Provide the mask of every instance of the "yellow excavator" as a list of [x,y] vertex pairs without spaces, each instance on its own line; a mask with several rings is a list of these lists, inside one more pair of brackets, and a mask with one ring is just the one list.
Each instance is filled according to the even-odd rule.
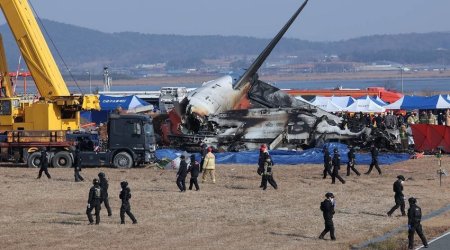
[[11,86],[3,44],[0,37],[0,62],[1,90],[3,94],[0,100],[0,131],[17,130],[45,131],[56,130],[78,130],[80,127],[80,110],[100,110],[98,96],[94,95],[74,95],[70,94],[69,90],[53,57],[37,22],[30,5],[27,0],[0,0],[0,6],[19,48],[34,81],[40,96],[38,101],[30,103],[22,102],[19,97],[15,97]]

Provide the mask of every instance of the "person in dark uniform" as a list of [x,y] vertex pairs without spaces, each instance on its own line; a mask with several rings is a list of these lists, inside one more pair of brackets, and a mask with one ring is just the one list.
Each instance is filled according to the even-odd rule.
[[366,175],[370,174],[374,166],[376,168],[380,176],[382,174],[381,171],[381,170],[378,164],[378,150],[374,144],[373,145],[372,143],[370,153],[371,151],[371,156],[372,160],[368,171],[365,173]]
[[405,177],[402,175],[398,175],[396,180],[393,185],[393,190],[395,193],[394,197],[395,201],[395,206],[391,207],[393,208],[386,214],[390,217],[393,213],[394,211],[400,207],[401,212],[402,216],[405,216],[406,215],[405,210],[405,205],[403,191],[403,182],[405,181]]
[[201,146],[201,155],[200,168],[200,172],[203,172],[203,166],[205,158],[208,152],[208,148],[207,144],[203,143]]
[[322,232],[319,237],[319,239],[324,239],[325,234],[330,233],[331,240],[336,240],[335,234],[335,230],[333,220],[333,215],[335,214],[334,207],[335,209],[334,197],[333,193],[326,193],[325,197],[327,198],[322,202],[321,203],[320,208],[323,213],[323,217],[325,222],[325,228]]
[[74,172],[75,182],[85,181],[84,180],[84,179],[80,174],[82,163],[82,161],[79,149],[76,149],[75,151],[74,160],[75,158],[74,167]]
[[332,167],[332,159],[329,152],[328,148],[325,145],[323,148],[324,159],[324,163],[323,178],[324,180],[327,176],[327,172],[331,177],[332,175],[331,169]]
[[106,178],[106,177],[105,173],[101,172],[98,174],[100,187],[102,188],[103,200],[105,207],[107,210],[108,216],[112,216],[112,212],[109,203],[109,199],[108,190],[109,186],[108,181]]
[[264,168],[264,172],[262,173],[263,179],[263,190],[266,190],[267,186],[267,181],[274,189],[278,189],[277,184],[273,177],[272,167],[274,164],[272,159],[266,147],[264,150],[263,155]]
[[347,154],[348,158],[347,169],[347,176],[350,176],[351,170],[357,174],[359,176],[361,175],[357,169],[355,167],[356,163],[355,158],[355,150],[353,146],[351,145],[349,145],[349,150]]
[[417,200],[413,197],[412,197],[408,199],[408,201],[410,206],[408,210],[408,231],[409,249],[413,249],[414,245],[414,232],[417,232],[425,248],[428,248],[428,243],[426,238],[423,232],[421,224],[421,218],[422,216],[421,209],[417,204],[416,206]]
[[131,212],[131,207],[129,201],[131,197],[131,192],[127,181],[123,181],[120,183],[121,187],[121,191],[119,195],[119,199],[120,198],[122,202],[120,210],[120,214],[121,224],[125,224],[125,213],[129,216],[133,223],[133,224],[137,224],[137,220]]
[[188,171],[187,163],[186,163],[184,154],[183,156],[182,154],[180,158],[181,160],[179,166],[179,168],[177,174],[177,178],[176,183],[181,192],[185,192],[186,190],[185,181]]
[[336,178],[343,184],[345,184],[345,180],[339,175],[340,165],[340,155],[337,148],[335,148],[334,151],[334,153],[332,161],[333,168],[332,175],[332,184],[335,184],[335,180]]
[[100,224],[100,216],[101,204],[103,195],[102,194],[102,190],[98,179],[94,179],[93,182],[93,186],[90,188],[88,201],[86,213],[88,217],[89,222],[89,226],[93,224],[93,220],[91,212],[95,208],[96,224]]
[[189,189],[190,190],[192,190],[193,185],[195,185],[196,191],[199,191],[199,187],[197,178],[198,178],[200,171],[200,166],[198,162],[196,161],[195,156],[193,153],[190,157],[190,164],[188,170],[191,174]]
[[51,179],[51,177],[48,171],[48,160],[47,153],[45,148],[42,148],[40,152],[40,168],[37,179],[40,179],[42,175],[43,171],[48,178],[49,179]]
[[262,175],[264,171],[264,152],[267,148],[268,147],[264,144],[262,144],[260,148],[258,162],[258,167],[257,172],[261,177],[260,189],[264,187],[264,176]]

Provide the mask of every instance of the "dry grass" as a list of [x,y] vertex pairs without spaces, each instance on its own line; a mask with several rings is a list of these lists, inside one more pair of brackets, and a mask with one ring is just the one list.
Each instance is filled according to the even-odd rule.
[[[320,177],[322,165],[275,166],[275,178],[279,185],[279,190],[268,189],[264,192],[259,189],[260,178],[256,174],[256,166],[218,165],[217,184],[203,183],[199,192],[191,191],[179,193],[175,183],[175,171],[154,169],[133,169],[129,170],[107,169],[84,169],[82,175],[90,181],[82,183],[73,183],[73,171],[68,169],[49,169],[54,179],[36,180],[37,170],[22,168],[0,168],[1,197],[0,234],[3,249],[55,249],[80,248],[161,249],[317,249],[348,249],[350,245],[360,243],[406,223],[406,218],[397,216],[401,213],[397,211],[391,219],[385,215],[394,203],[392,185],[399,173],[413,179],[405,183],[405,196],[416,196],[424,214],[448,204],[450,193],[445,191],[450,179],[444,179],[444,186],[439,188],[435,158],[430,157],[383,167],[383,176],[374,173],[368,176],[346,178],[347,184],[330,185],[331,179],[324,180]],[[100,170],[105,172],[110,180],[110,201],[113,211],[113,218],[106,217],[106,210],[102,208],[102,223],[98,226],[88,226],[85,211],[87,196],[92,180]],[[337,242],[317,240],[317,237],[323,228],[323,221],[319,206],[326,191],[335,192],[337,203],[337,211],[335,217]],[[127,217],[127,225],[119,225],[119,181],[127,178],[132,191],[132,210],[139,221],[138,225],[132,225]],[[448,215],[424,223],[425,231],[450,228],[450,219]],[[363,173],[368,166],[357,166]]]

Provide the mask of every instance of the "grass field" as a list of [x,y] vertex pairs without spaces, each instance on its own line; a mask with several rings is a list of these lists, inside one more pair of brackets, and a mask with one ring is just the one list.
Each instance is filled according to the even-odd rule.
[[[115,169],[83,169],[82,174],[88,181],[80,183],[73,182],[73,169],[50,169],[53,178],[36,180],[38,169],[18,168],[0,168],[1,197],[0,240],[2,249],[90,249],[95,247],[101,249],[320,249],[347,249],[352,245],[380,235],[407,222],[406,217],[400,217],[400,211],[396,211],[393,217],[387,217],[386,213],[394,204],[392,185],[398,174],[403,174],[408,179],[405,183],[404,195],[418,197],[418,203],[425,214],[448,204],[450,199],[449,187],[450,179],[444,179],[443,186],[439,187],[436,161],[433,156],[382,167],[384,172],[381,177],[374,171],[370,176],[344,177],[348,183],[332,185],[330,179],[322,180],[322,165],[274,166],[275,178],[280,187],[277,191],[270,187],[265,192],[259,189],[260,179],[254,166],[222,165],[217,166],[217,183],[200,183],[200,191],[179,192],[175,184],[176,170],[162,170],[151,168],[123,170]],[[92,179],[101,171],[105,172],[110,182],[110,201],[113,211],[113,217],[106,217],[106,209],[102,209],[100,226],[89,226],[85,213],[88,193]],[[335,222],[337,242],[316,239],[324,227],[319,205],[327,191],[335,193],[337,204]],[[127,217],[127,225],[120,225],[119,213],[120,203],[118,196],[120,189],[120,181],[125,179],[129,182],[132,192],[131,207],[139,223],[133,226]],[[450,219],[447,213],[440,217],[423,223],[425,232],[428,237],[450,228]],[[401,249],[406,240],[406,234],[402,234],[395,244]],[[365,172],[368,166],[358,166],[361,172]],[[450,158],[445,158],[442,163],[446,166]]]

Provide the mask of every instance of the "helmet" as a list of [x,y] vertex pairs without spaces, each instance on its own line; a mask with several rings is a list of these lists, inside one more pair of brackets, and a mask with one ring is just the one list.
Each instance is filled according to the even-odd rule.
[[126,188],[128,186],[128,182],[126,181],[122,181],[120,184],[122,188]]
[[93,179],[93,184],[96,185],[100,184],[99,183],[99,180],[96,178]]
[[325,197],[328,198],[334,198],[334,194],[330,192],[329,192],[325,194]]
[[101,172],[98,174],[99,179],[100,178],[105,178],[105,173]]
[[408,200],[409,203],[412,204],[416,204],[417,201],[416,198],[412,197],[411,196]]
[[398,175],[397,178],[403,181],[405,181],[405,177],[402,175]]

